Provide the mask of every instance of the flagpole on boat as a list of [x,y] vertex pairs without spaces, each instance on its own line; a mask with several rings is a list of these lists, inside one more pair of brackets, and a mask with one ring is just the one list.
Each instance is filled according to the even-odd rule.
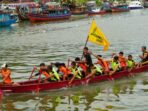
[[[85,48],[87,45],[89,36],[88,35],[84,46]],[[83,54],[82,52],[81,61],[83,58]]]

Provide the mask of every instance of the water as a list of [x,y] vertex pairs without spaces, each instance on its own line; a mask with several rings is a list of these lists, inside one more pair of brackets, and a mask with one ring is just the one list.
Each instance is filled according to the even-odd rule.
[[[0,29],[0,65],[7,61],[12,71],[12,77],[14,81],[19,81],[26,80],[29,76],[33,66],[39,64],[42,62],[50,63],[56,61],[67,62],[68,57],[72,59],[77,56],[81,56],[82,51],[89,29],[91,22],[92,18],[88,18],[75,21],[58,22],[50,23],[44,23],[32,24],[28,22],[24,22],[19,24],[15,24],[14,26]],[[25,94],[5,95],[2,102],[2,111],[66,111],[148,111],[148,86],[147,73],[142,73],[134,78],[127,78],[113,82],[109,82],[109,81],[92,85],[78,87],[76,88],[65,89],[48,92],[43,92],[38,95],[34,94]],[[141,46],[146,45],[147,47],[148,39],[148,33],[147,29],[148,25],[148,10],[142,10],[132,11],[128,13],[117,14],[100,16],[95,16],[94,19],[96,20],[97,24],[103,31],[110,42],[111,46],[108,52],[103,52],[101,47],[91,43],[88,43],[88,47],[96,54],[101,54],[108,59],[113,52],[124,51],[126,55],[131,54],[133,55],[135,60],[139,61],[138,55],[141,55],[140,48]]]

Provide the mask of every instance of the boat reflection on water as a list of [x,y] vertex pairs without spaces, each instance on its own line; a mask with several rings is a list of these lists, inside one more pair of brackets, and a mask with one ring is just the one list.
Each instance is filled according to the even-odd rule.
[[[7,96],[3,99],[3,110],[18,110],[22,111],[26,109],[27,110],[37,110],[35,111],[48,110],[52,111],[61,110],[87,110],[100,110],[100,111],[112,109],[116,108],[125,108],[122,106],[117,106],[119,105],[115,102],[119,102],[120,104],[120,95],[127,94],[134,94],[134,91],[133,91],[136,84],[136,81],[134,80],[129,80],[123,83],[119,83],[118,81],[112,82],[108,82],[107,84],[104,82],[100,84],[97,84],[85,86],[81,86],[76,88],[72,88],[64,90],[55,91],[47,92],[40,93],[39,95],[35,94],[28,93],[24,94],[14,94]],[[16,98],[17,95],[17,100]]]
[[0,32],[10,31],[14,28],[11,26],[7,26],[9,27],[0,27]]

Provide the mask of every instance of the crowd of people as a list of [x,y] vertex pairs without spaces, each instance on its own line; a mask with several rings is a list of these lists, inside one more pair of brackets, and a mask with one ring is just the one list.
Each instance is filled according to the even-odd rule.
[[[83,56],[82,58],[76,57],[75,60],[68,60],[68,64],[56,62],[57,63],[52,63],[49,65],[44,64],[46,63],[41,63],[39,69],[36,66],[33,68],[39,72],[35,74],[31,77],[38,76],[39,76],[40,83],[41,82],[49,82],[62,81],[69,80],[69,84],[71,84],[75,79],[90,78],[95,76],[104,75],[108,75],[110,76],[117,72],[125,70],[131,71],[134,68],[138,68],[143,66],[144,65],[148,64],[148,52],[146,46],[142,46],[141,51],[142,51],[142,55],[138,56],[142,59],[141,60],[139,63],[136,63],[133,59],[132,55],[128,55],[128,57],[126,57],[124,56],[124,52],[120,52],[117,54],[113,53],[110,60],[107,60],[102,57],[102,55],[97,55],[91,52],[88,48],[89,47],[84,47],[83,52]],[[0,74],[3,80],[3,84],[14,84],[10,76],[11,76],[11,70],[9,69],[7,64],[3,64],[1,67],[0,72]],[[98,60],[94,63],[93,63],[91,55],[92,56],[93,56]],[[42,79],[41,75],[44,75],[44,78]]]

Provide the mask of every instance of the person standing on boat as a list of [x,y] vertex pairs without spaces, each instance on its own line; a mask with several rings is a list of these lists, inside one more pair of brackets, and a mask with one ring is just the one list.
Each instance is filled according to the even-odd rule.
[[143,54],[139,56],[141,59],[141,64],[143,65],[148,64],[148,52],[146,46],[142,46],[141,50]]
[[11,70],[9,69],[7,64],[6,63],[2,65],[1,68],[3,69],[0,69],[0,73],[2,77],[3,81],[3,84],[13,84],[13,83],[10,76],[11,76]]
[[84,62],[86,63],[87,67],[86,75],[90,74],[91,72],[91,68],[93,65],[93,64],[90,52],[89,51],[88,47],[84,47],[83,51],[83,55],[85,59]]

